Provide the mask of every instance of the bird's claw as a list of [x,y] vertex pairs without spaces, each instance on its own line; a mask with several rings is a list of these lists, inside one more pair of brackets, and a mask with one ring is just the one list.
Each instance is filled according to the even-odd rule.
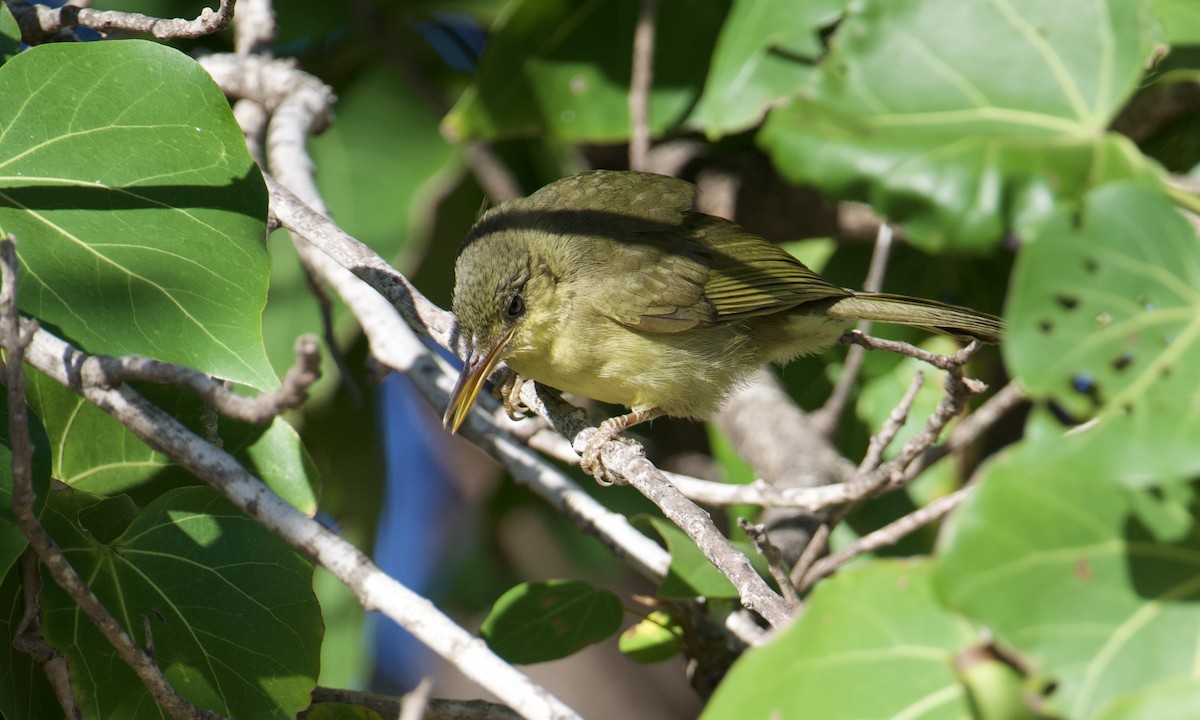
[[575,448],[580,455],[580,466],[583,471],[594,478],[599,485],[606,486],[625,483],[622,476],[609,470],[604,464],[601,455],[601,450],[609,441],[616,441],[637,447],[637,441],[623,436],[624,426],[614,419],[603,421],[594,431],[586,432],[576,439]]
[[528,416],[532,411],[520,398],[521,391],[526,379],[514,372],[510,371],[503,381],[495,387],[494,393],[497,398],[502,401],[505,411],[509,418],[515,421],[520,420]]

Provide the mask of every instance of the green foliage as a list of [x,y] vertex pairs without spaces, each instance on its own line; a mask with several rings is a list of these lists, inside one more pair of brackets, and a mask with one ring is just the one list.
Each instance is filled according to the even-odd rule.
[[627,657],[636,662],[643,663],[654,663],[663,661],[677,655],[682,648],[682,638],[683,630],[679,623],[667,612],[656,610],[621,634],[618,641],[619,650]]
[[[228,716],[289,718],[309,704],[309,695],[316,682],[322,627],[311,585],[312,566],[285,543],[204,487],[172,489],[132,516],[130,504],[74,491],[53,492],[42,522],[62,546],[67,559],[119,621],[140,642],[147,642],[146,631],[152,632],[156,658],[168,681],[189,700]],[[42,597],[45,639],[69,657],[73,686],[89,717],[157,718],[161,715],[140,682],[69,597],[47,578]],[[235,632],[229,619],[238,618]]]
[[864,199],[894,221],[903,222],[916,241],[930,247],[986,248],[1010,229],[1024,230],[1060,202],[1072,207],[1088,189],[1113,179],[1136,178],[1153,185],[1155,169],[1125,138],[1105,131],[1113,116],[1134,89],[1159,34],[1147,3],[1132,0],[990,3],[979,0],[904,0],[863,3],[841,23],[818,70],[788,106],[770,116],[759,140],[787,178],[813,184],[836,195]]
[[800,619],[765,646],[747,651],[735,664],[701,717],[707,720],[726,718],[793,718],[816,717],[831,720],[872,717],[961,718],[968,712],[965,691],[954,671],[954,653],[973,642],[974,634],[969,623],[935,603],[930,580],[934,566],[928,561],[879,561],[869,566],[845,571],[825,582],[812,594]]
[[1139,692],[1168,677],[1189,677],[1200,620],[1200,573],[1200,533],[1195,526],[1196,497],[1189,485],[1167,485],[1160,494],[1121,486],[1103,454],[1078,453],[1078,442],[1026,442],[989,466],[974,497],[955,515],[944,540],[935,584],[947,604],[989,628],[1000,644],[1017,650],[1042,679],[1057,685],[1048,700],[1054,710],[1069,718],[1091,718],[1123,693]]
[[[456,139],[495,138],[546,133],[568,141],[616,142],[628,137],[630,127],[627,89],[631,68],[631,47],[639,2],[635,0],[578,3],[567,0],[528,0],[512,3],[497,23],[476,82],[471,86],[445,120],[446,131]],[[662,0],[658,8],[658,45],[672,50],[656,58],[649,110],[652,131],[663,132],[680,123],[700,95],[709,54],[727,9],[726,1]]]
[[1089,195],[1078,218],[1059,213],[1042,226],[1016,263],[1010,304],[1011,340],[1004,348],[1011,368],[1034,396],[1050,398],[1082,419],[1096,414],[1104,418],[1099,432],[1115,442],[1090,444],[1119,468],[1115,473],[1126,482],[1149,483],[1168,475],[1186,480],[1200,471],[1200,424],[1196,420],[1196,389],[1200,382],[1200,252],[1193,229],[1161,194],[1122,183],[1102,187]]
[[510,662],[521,664],[543,662],[568,656],[616,633],[623,614],[622,602],[615,594],[579,580],[553,580],[539,583],[523,583],[509,590],[497,600],[480,629],[480,635],[496,653]]
[[260,389],[276,386],[262,343],[261,312],[265,303],[269,262],[265,247],[266,189],[221,91],[193,60],[160,44],[132,41],[47,45],[26,50],[0,68],[0,98],[6,108],[20,108],[0,119],[0,231],[17,235],[23,275],[19,305],[88,351],[107,354],[140,354],[189,365],[214,375]]

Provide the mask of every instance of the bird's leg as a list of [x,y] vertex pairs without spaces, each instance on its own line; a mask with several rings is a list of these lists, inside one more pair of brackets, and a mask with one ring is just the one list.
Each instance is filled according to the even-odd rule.
[[652,420],[663,415],[663,411],[656,408],[635,410],[627,414],[608,419],[600,423],[596,431],[587,441],[584,447],[579,451],[581,456],[580,466],[587,473],[593,476],[600,485],[612,485],[613,483],[600,458],[600,451],[607,442],[617,439],[626,430],[635,425]]
[[514,420],[520,420],[527,416],[531,411],[520,398],[521,391],[526,379],[510,369],[504,379],[499,385],[495,386],[494,393],[497,399],[501,400],[507,415]]

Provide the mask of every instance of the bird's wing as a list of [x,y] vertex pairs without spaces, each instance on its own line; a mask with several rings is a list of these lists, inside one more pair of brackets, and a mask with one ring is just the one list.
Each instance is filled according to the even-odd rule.
[[612,289],[605,304],[609,316],[627,326],[649,332],[676,332],[775,313],[809,302],[850,296],[852,292],[826,281],[782,249],[726,221],[694,213],[673,233],[641,233],[625,237],[606,264],[623,266],[617,276],[626,280]]

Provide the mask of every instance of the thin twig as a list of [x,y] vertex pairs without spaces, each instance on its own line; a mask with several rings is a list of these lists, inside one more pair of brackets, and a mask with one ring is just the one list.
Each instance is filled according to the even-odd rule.
[[744,518],[738,518],[739,525],[762,555],[767,559],[769,571],[779,587],[785,600],[793,610],[801,607],[801,601],[797,589],[791,582],[780,551],[770,540],[764,525],[751,523]]
[[988,429],[1024,400],[1025,394],[1016,381],[1010,381],[970,414],[961,420],[950,433],[945,443],[929,448],[905,469],[905,482],[911,481],[931,466],[946,456],[960,451],[973,443]]
[[954,492],[936,499],[927,505],[892,522],[887,525],[860,538],[840,550],[817,561],[801,580],[800,590],[807,590],[818,580],[829,575],[848,562],[859,555],[893,545],[920,528],[945,516],[965,500],[973,486],[966,486]]
[[41,629],[41,612],[39,599],[42,588],[42,581],[37,553],[32,546],[27,546],[18,559],[18,567],[24,606],[22,616],[13,632],[12,647],[31,656],[35,662],[39,663],[66,717],[72,720],[81,720],[82,716],[70,684],[70,671],[66,657],[45,642]]
[[924,384],[924,373],[918,371],[914,375],[909,387],[901,400],[889,415],[882,428],[870,438],[867,450],[858,468],[859,473],[866,472],[876,467],[882,459],[884,453],[908,419],[908,415],[918,393]]
[[157,18],[137,13],[114,11],[99,11],[68,4],[57,8],[23,2],[12,2],[7,5],[17,20],[24,41],[31,44],[45,42],[61,31],[76,27],[84,27],[103,33],[120,30],[147,33],[160,40],[196,38],[218,32],[228,27],[233,17],[234,0],[222,0],[216,12],[206,7],[194,20]]
[[27,351],[39,331],[35,322],[22,325],[17,308],[17,287],[19,267],[13,235],[8,235],[0,244],[0,263],[3,276],[0,288],[0,336],[7,354],[5,370],[8,399],[9,433],[12,455],[12,504],[17,523],[33,549],[54,580],[72,599],[114,648],[118,656],[140,679],[156,702],[173,717],[179,719],[214,719],[222,716],[194,706],[177,693],[165,679],[151,657],[139,647],[71,565],[56,542],[41,525],[34,512],[36,496],[32,483],[32,460],[34,450],[28,427],[24,367]]
[[650,147],[649,108],[649,98],[652,85],[657,17],[657,0],[641,0],[633,42],[632,69],[628,102],[630,121],[629,165],[632,170],[648,170],[648,155]]
[[272,0],[238,0],[233,19],[235,52],[240,55],[266,55],[275,39],[277,28]]
[[179,386],[195,393],[223,415],[246,422],[259,424],[267,422],[287,409],[299,407],[307,400],[307,390],[319,377],[320,357],[317,340],[312,336],[306,335],[299,338],[295,344],[296,362],[287,372],[280,387],[253,397],[236,394],[222,382],[192,368],[158,360],[137,356],[112,357],[93,355],[79,370],[79,377],[85,387],[111,388],[125,382],[136,381]]

